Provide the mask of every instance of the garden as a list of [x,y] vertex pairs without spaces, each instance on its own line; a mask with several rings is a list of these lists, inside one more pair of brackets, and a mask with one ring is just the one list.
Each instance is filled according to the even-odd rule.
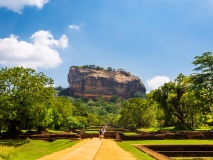
[[146,154],[135,148],[132,144],[149,145],[154,145],[158,144],[165,145],[172,144],[176,145],[198,144],[211,144],[213,139],[212,135],[213,123],[213,56],[211,52],[207,52],[200,56],[196,56],[193,62],[195,66],[194,71],[197,72],[187,76],[180,73],[173,82],[169,82],[145,95],[139,94],[132,95],[131,99],[121,99],[113,94],[109,101],[105,101],[101,96],[95,99],[74,98],[67,95],[67,88],[57,87],[53,88],[54,82],[52,79],[47,77],[42,73],[37,73],[34,69],[20,67],[10,68],[2,68],[0,71],[0,157],[3,159],[35,159],[42,156],[71,146],[85,138],[97,137],[102,126],[109,126],[104,138],[110,138],[115,139],[118,132],[121,139],[117,142],[122,148],[131,152],[136,156],[140,155],[145,156]]

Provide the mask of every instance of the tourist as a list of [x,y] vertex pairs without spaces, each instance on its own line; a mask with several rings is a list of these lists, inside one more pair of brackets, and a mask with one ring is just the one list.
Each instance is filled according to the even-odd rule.
[[101,128],[99,132],[99,137],[101,140],[104,136],[104,131],[105,133],[104,128]]

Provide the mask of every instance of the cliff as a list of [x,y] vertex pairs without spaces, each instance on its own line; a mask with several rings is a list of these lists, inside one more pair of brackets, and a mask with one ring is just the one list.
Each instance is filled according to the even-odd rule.
[[112,95],[116,95],[120,97],[121,98],[131,98],[136,92],[145,93],[146,91],[144,85],[138,77],[132,75],[128,72],[121,70],[123,71],[103,70],[99,70],[91,68],[83,68],[72,66],[69,71],[68,78],[69,85],[70,91],[71,96],[76,97],[95,98],[101,96],[105,99],[109,99]]

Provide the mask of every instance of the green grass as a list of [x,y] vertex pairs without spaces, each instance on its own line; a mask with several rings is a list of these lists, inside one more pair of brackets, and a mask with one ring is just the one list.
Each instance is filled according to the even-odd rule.
[[97,134],[99,133],[99,130],[86,130],[85,133],[92,134],[94,133]]
[[[212,130],[213,128],[212,126],[204,125],[205,126],[200,126],[200,127],[193,129],[196,131],[205,131]],[[157,128],[141,128],[137,130],[140,130],[138,131],[151,132],[155,132],[161,129]],[[177,129],[173,126],[171,127],[165,127],[160,130],[176,131],[182,131]]]
[[5,160],[9,157],[9,153],[10,154],[13,149],[14,151],[14,147],[6,146],[0,146],[0,160]]
[[48,129],[47,131],[51,133],[66,133],[64,131],[58,130],[52,130]]
[[143,152],[139,150],[133,146],[131,145],[133,144],[150,145],[161,145],[165,144],[172,145],[172,144],[177,145],[184,144],[182,145],[193,144],[199,144],[197,145],[206,144],[212,144],[213,146],[213,140],[140,140],[138,141],[127,141],[117,142],[118,145],[123,149],[129,152],[133,155],[134,155],[137,160],[143,159],[144,160],[154,160],[154,158]]
[[140,159],[147,160],[155,160],[155,158],[153,158],[147,154],[139,150],[130,144],[134,144],[136,143],[131,143],[136,141],[124,141],[122,142],[117,142],[117,143],[120,147],[133,155],[137,160],[142,160]]
[[142,128],[137,130],[140,130],[138,131],[151,132],[155,132],[159,130],[158,128]]
[[213,129],[212,126],[200,126],[200,127],[193,130],[200,131],[205,131],[212,130]]
[[139,135],[137,133],[133,132],[124,132],[124,135],[128,136],[129,135]]
[[0,143],[0,160],[1,160],[1,158],[5,160],[34,160],[48,154],[70,147],[80,141],[69,142],[71,141],[67,139],[61,139],[51,142],[49,142],[41,140],[1,140]]

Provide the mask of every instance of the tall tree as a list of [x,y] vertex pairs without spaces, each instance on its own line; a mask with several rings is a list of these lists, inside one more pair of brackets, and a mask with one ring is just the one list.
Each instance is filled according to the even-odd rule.
[[165,83],[163,86],[157,89],[152,91],[147,95],[148,100],[149,102],[152,98],[159,106],[159,107],[163,109],[164,113],[164,121],[163,126],[167,126],[166,127],[170,125],[172,118],[172,113],[171,115],[170,111],[167,101],[169,95],[170,89],[170,85],[172,84],[168,83]]
[[203,90],[203,89],[206,90],[205,93],[205,95],[208,101],[210,107],[211,106],[213,105],[213,54],[210,52],[205,52],[207,53],[203,53],[202,56],[197,56],[195,57],[193,62],[191,63],[193,64],[197,67],[193,70],[199,72],[194,74],[192,76],[193,81],[195,84],[196,89]]
[[0,117],[2,121],[7,126],[10,131],[16,131],[22,128],[42,127],[48,120],[47,118],[50,106],[50,104],[54,97],[53,80],[47,77],[42,73],[36,73],[36,71],[32,69],[28,68],[18,67],[13,68],[2,68],[0,71]]
[[152,124],[155,119],[155,117],[154,113],[151,108],[147,105],[147,101],[142,98],[132,98],[127,101],[123,103],[121,111],[121,116],[119,120],[119,123],[123,126],[128,128],[133,129],[144,127],[148,127]]
[[61,129],[59,128],[64,127],[68,118],[69,117],[73,116],[73,106],[68,97],[61,96],[57,96],[54,100],[54,104],[52,105],[52,109],[53,119],[52,126],[56,129]]
[[187,77],[182,74],[180,74],[175,80],[174,82],[170,82],[165,84],[161,87],[153,92],[153,97],[157,103],[158,102],[163,109],[166,117],[164,118],[171,121],[171,120],[175,122],[176,127],[179,127],[187,129],[191,129],[194,125],[194,121],[193,121],[201,110],[202,106],[200,101],[196,99],[196,95],[197,93],[195,91],[191,90],[191,85],[189,79],[191,79]]

